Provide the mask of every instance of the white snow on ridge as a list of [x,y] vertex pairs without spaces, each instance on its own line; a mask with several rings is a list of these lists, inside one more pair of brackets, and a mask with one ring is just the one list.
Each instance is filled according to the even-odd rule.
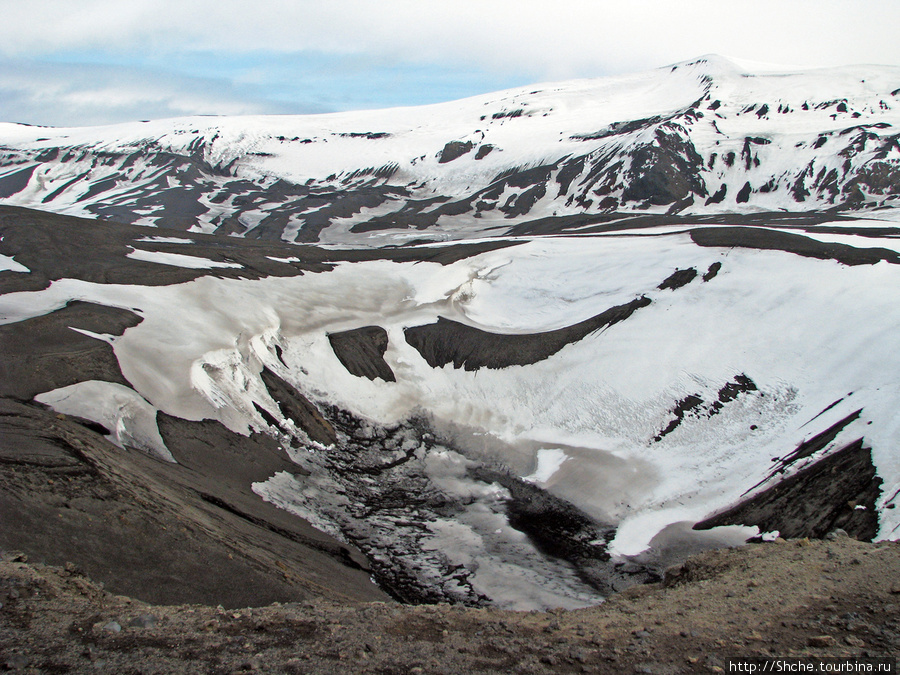
[[[653,142],[658,126],[638,124],[632,132],[613,125],[676,116],[671,130],[700,154],[696,177],[711,195],[725,185],[728,193],[717,203],[705,204],[700,187],[690,213],[723,213],[738,210],[806,210],[832,207],[850,193],[830,193],[821,186],[833,169],[842,190],[860,167],[900,159],[889,128],[900,126],[900,106],[894,93],[900,85],[900,70],[894,67],[861,66],[787,72],[751,70],[721,57],[711,56],[634,75],[536,85],[431,106],[302,116],[198,117],[90,128],[46,129],[0,123],[0,140],[27,162],[36,162],[43,151],[58,151],[65,160],[40,160],[26,186],[2,201],[8,204],[48,208],[73,215],[92,215],[91,208],[130,204],[142,224],[153,224],[167,209],[147,198],[178,187],[179,177],[155,163],[159,153],[203,162],[228,176],[206,174],[200,185],[185,183],[200,209],[191,231],[210,232],[234,215],[249,230],[290,199],[264,193],[279,180],[333,192],[372,184],[396,186],[399,192],[379,204],[337,218],[319,235],[323,242],[348,243],[352,225],[395,212],[408,203],[439,196],[466,200],[508,170],[554,165],[557,179],[566,161],[587,157],[583,172],[572,175],[569,193],[559,193],[552,175],[546,193],[529,210],[529,218],[604,212],[597,194],[590,193],[590,168],[603,157],[632,161],[626,149]],[[512,225],[498,209],[520,189],[509,186],[494,205],[477,218],[442,215],[422,236],[462,238]],[[262,194],[248,209],[238,208],[226,194],[233,180],[256,182]],[[292,241],[316,206],[290,213],[280,236]],[[623,211],[650,206],[650,213],[665,213],[670,203],[641,204],[636,198],[625,201],[620,186],[613,191]],[[469,151],[448,163],[439,160],[447,143],[470,143]],[[411,233],[401,227],[371,235],[384,243]],[[858,194],[873,207],[893,198],[883,189],[879,195]],[[119,154],[121,164],[97,164],[95,152]],[[745,183],[752,187],[749,205],[737,199]],[[592,203],[572,201],[577,193]],[[811,175],[798,178],[807,166]],[[848,174],[843,163],[853,160]]]

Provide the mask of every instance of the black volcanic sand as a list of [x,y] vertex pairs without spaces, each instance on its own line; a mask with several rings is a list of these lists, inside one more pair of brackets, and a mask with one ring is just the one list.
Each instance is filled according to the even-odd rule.
[[[60,415],[30,401],[36,394],[91,379],[129,386],[108,343],[72,330],[78,328],[100,334],[119,335],[142,320],[135,312],[84,302],[72,302],[57,311],[0,328],[0,548],[18,548],[46,562],[75,562],[112,590],[155,602],[209,602],[228,606],[319,597],[374,599],[387,597],[370,582],[366,558],[290,514],[263,501],[251,491],[251,483],[266,480],[278,471],[301,471],[269,436],[234,434],[215,421],[191,422],[158,414],[159,430],[178,464],[160,462],[141,453],[111,444],[102,425]],[[242,270],[193,270],[127,259],[128,245],[185,253],[185,246],[136,242],[139,238],[171,234],[160,230],[84,220],[0,206],[0,248],[30,269],[32,273],[0,272],[0,292],[41,289],[54,279],[71,277],[99,283],[163,284],[184,282],[206,273],[260,276],[271,271],[294,274],[331,269],[325,254],[315,248],[304,263],[286,264],[266,260],[265,255],[284,257],[303,247],[244,244],[239,240],[189,235],[200,243],[188,253],[217,260],[237,260],[248,266]]]
[[[880,228],[854,227],[853,223],[857,219],[834,212],[813,211],[809,212],[790,212],[732,213],[704,215],[681,215],[643,214],[631,212],[614,212],[592,215],[551,216],[519,223],[511,227],[504,234],[508,236],[562,234],[593,234],[612,233],[624,230],[643,229],[683,225],[762,226],[786,229],[797,229],[810,231],[850,233],[865,236],[900,236],[900,228],[886,225]],[[821,224],[839,222],[841,227],[828,227]]]
[[137,325],[143,318],[130,311],[89,303],[74,301],[57,311],[13,324],[0,325],[0,396],[8,396],[29,400],[41,393],[87,380],[102,380],[130,386],[120,372],[118,363],[109,343],[71,330],[77,328],[100,334],[121,335],[126,329]]
[[729,672],[729,658],[804,658],[809,665],[821,658],[896,658],[900,647],[900,543],[865,544],[843,536],[830,541],[785,540],[703,553],[668,571],[663,582],[633,587],[595,607],[568,612],[524,613],[434,605],[413,607],[387,603],[337,603],[319,600],[231,610],[199,605],[158,606],[107,593],[74,565],[51,567],[26,562],[24,556],[8,552],[0,563],[0,667],[31,673],[162,673],[173,674],[259,672],[291,675],[345,673],[455,675],[473,673],[644,673],[659,674]]
[[883,260],[893,264],[900,264],[900,254],[893,250],[882,248],[861,248],[839,243],[824,242],[795,233],[760,227],[717,227],[690,230],[692,241],[700,246],[713,247],[739,247],[763,250],[779,250],[802,256],[825,260],[831,259],[846,265],[875,264]]
[[234,434],[215,422],[190,422],[160,415],[160,432],[179,464],[164,463],[137,451],[121,449],[108,441],[97,425],[51,412],[37,405],[1,398],[0,407],[0,548],[25,550],[35,558],[57,564],[76,563],[112,591],[159,603],[199,602],[230,606],[325,597],[352,599],[377,599],[386,597],[369,581],[364,558],[290,514],[262,501],[250,489],[251,482],[267,480],[275,471],[298,471],[270,437],[255,435],[247,438]]

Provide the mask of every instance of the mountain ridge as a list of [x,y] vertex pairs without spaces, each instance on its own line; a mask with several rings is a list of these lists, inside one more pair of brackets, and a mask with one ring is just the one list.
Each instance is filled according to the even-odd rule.
[[26,128],[0,124],[0,202],[134,223],[283,241],[382,245],[420,238],[439,240],[509,233],[512,221],[599,215],[680,214],[691,216],[748,212],[828,210],[858,215],[886,215],[877,210],[897,205],[900,192],[900,67],[847,67],[789,73],[750,73],[723,57],[706,57],[634,75],[524,87],[431,106],[307,116],[257,116],[233,118],[188,118],[77,129]]

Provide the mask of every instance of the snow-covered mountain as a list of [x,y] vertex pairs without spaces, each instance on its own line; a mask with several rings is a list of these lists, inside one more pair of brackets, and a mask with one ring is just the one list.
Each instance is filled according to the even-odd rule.
[[612,218],[619,214],[719,214],[737,212],[835,210],[855,214],[897,204],[900,179],[900,69],[889,67],[851,67],[790,73],[751,71],[721,57],[712,56],[633,76],[542,85],[426,107],[312,116],[192,118],[79,129],[54,129],[0,124],[0,198],[6,203],[141,224],[297,242],[399,243],[412,237],[435,239],[568,228],[571,216]]
[[[374,579],[396,597],[520,608],[585,605],[697,547],[743,541],[752,536],[823,536],[838,526],[863,539],[899,537],[900,429],[900,233],[895,206],[900,190],[900,69],[863,67],[790,74],[749,74],[721,58],[708,58],[632,77],[531,88],[425,108],[303,117],[174,120],[88,129],[43,129],[5,124],[0,246],[0,398],[82,421],[103,453],[155,457],[154,480],[183,485],[204,526],[227,513],[258,524],[263,503],[277,505],[364,554]],[[283,463],[259,459],[260,438],[273,444]]]

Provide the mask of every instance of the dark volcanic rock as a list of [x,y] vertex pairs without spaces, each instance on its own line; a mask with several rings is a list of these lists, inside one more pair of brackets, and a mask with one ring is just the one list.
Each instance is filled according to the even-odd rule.
[[757,391],[757,387],[753,380],[744,374],[737,374],[733,381],[728,382],[719,389],[716,400],[706,403],[700,395],[694,394],[688,395],[677,402],[671,412],[674,416],[667,426],[654,437],[653,441],[657,442],[680,426],[686,417],[690,415],[703,415],[710,417],[719,413],[726,404],[736,399],[739,394],[752,391]]
[[671,412],[674,416],[674,418],[653,440],[657,442],[667,435],[675,430],[682,422],[687,413],[699,408],[703,405],[704,401],[699,395],[691,394],[678,401]]
[[473,149],[474,145],[471,141],[461,142],[463,141],[451,141],[447,143],[439,154],[439,163],[446,163],[454,160],[469,152]]
[[491,144],[485,144],[480,146],[475,156],[475,160],[481,160],[489,154],[494,150],[494,146]]
[[859,439],[730,509],[696,524],[694,529],[706,529],[718,526],[739,524],[759,527],[762,532],[777,531],[785,538],[810,537],[820,538],[839,527],[857,539],[870,540],[877,534],[878,520],[875,503],[880,494],[881,478],[877,477],[871,458],[871,451],[863,446],[863,440]]
[[719,247],[741,247],[765,250],[779,250],[817,259],[832,259],[846,265],[874,264],[883,260],[895,264],[900,264],[900,254],[892,250],[881,248],[860,248],[838,243],[824,242],[799,234],[758,227],[723,227],[692,229],[690,233],[692,240],[700,246]]
[[674,290],[684,286],[691,282],[698,274],[696,269],[692,268],[682,269],[677,270],[657,287],[661,290],[670,289]]
[[546,193],[546,186],[543,182],[533,186],[524,192],[518,195],[512,196],[509,199],[500,209],[509,218],[524,215],[529,212],[536,202],[542,198]]
[[707,271],[702,278],[704,282],[708,282],[716,276],[720,270],[722,266],[722,262],[715,262],[710,265]]
[[[166,285],[186,282],[204,276],[231,278],[260,278],[264,276],[295,276],[307,271],[323,271],[333,268],[326,260],[331,254],[315,247],[295,246],[282,243],[272,244],[216,235],[190,233],[191,244],[189,252],[180,244],[140,241],[149,237],[178,235],[183,238],[186,233],[54,214],[16,207],[0,206],[0,253],[12,256],[30,270],[30,274],[18,273],[0,274],[0,292],[43,289],[53,280],[67,278],[97,283],[117,284]],[[143,250],[185,254],[217,262],[236,263],[242,267],[196,269],[145,261],[128,257],[136,247]],[[290,264],[274,261],[267,256],[300,259]]]
[[28,184],[37,166],[32,166],[7,175],[0,178],[0,198],[7,198],[17,193],[25,188]]
[[654,205],[665,205],[683,200],[692,193],[702,197],[708,194],[700,173],[703,166],[703,160],[689,140],[685,140],[677,131],[669,131],[659,128],[653,143],[638,147],[632,154],[632,163],[627,175],[629,180],[623,192],[623,200],[645,202]]
[[359,377],[365,377],[371,380],[378,378],[391,382],[396,381],[394,374],[383,358],[388,344],[387,332],[379,326],[367,326],[357,329],[336,333],[329,333],[328,339],[337,357],[349,372]]
[[292,421],[308,435],[311,440],[326,445],[334,444],[337,438],[333,427],[322,415],[315,405],[293,387],[272,371],[268,367],[264,367],[261,373],[261,377],[269,393],[278,404],[284,416]]
[[568,344],[582,339],[591,333],[603,329],[628,318],[637,310],[650,304],[649,298],[643,296],[625,304],[611,308],[596,316],[574,325],[548,332],[516,335],[491,333],[440,316],[436,323],[408,328],[404,331],[407,342],[415,348],[432,367],[441,367],[452,362],[454,367],[475,370],[482,368],[503,368],[508,366],[533,364],[554,354]]

